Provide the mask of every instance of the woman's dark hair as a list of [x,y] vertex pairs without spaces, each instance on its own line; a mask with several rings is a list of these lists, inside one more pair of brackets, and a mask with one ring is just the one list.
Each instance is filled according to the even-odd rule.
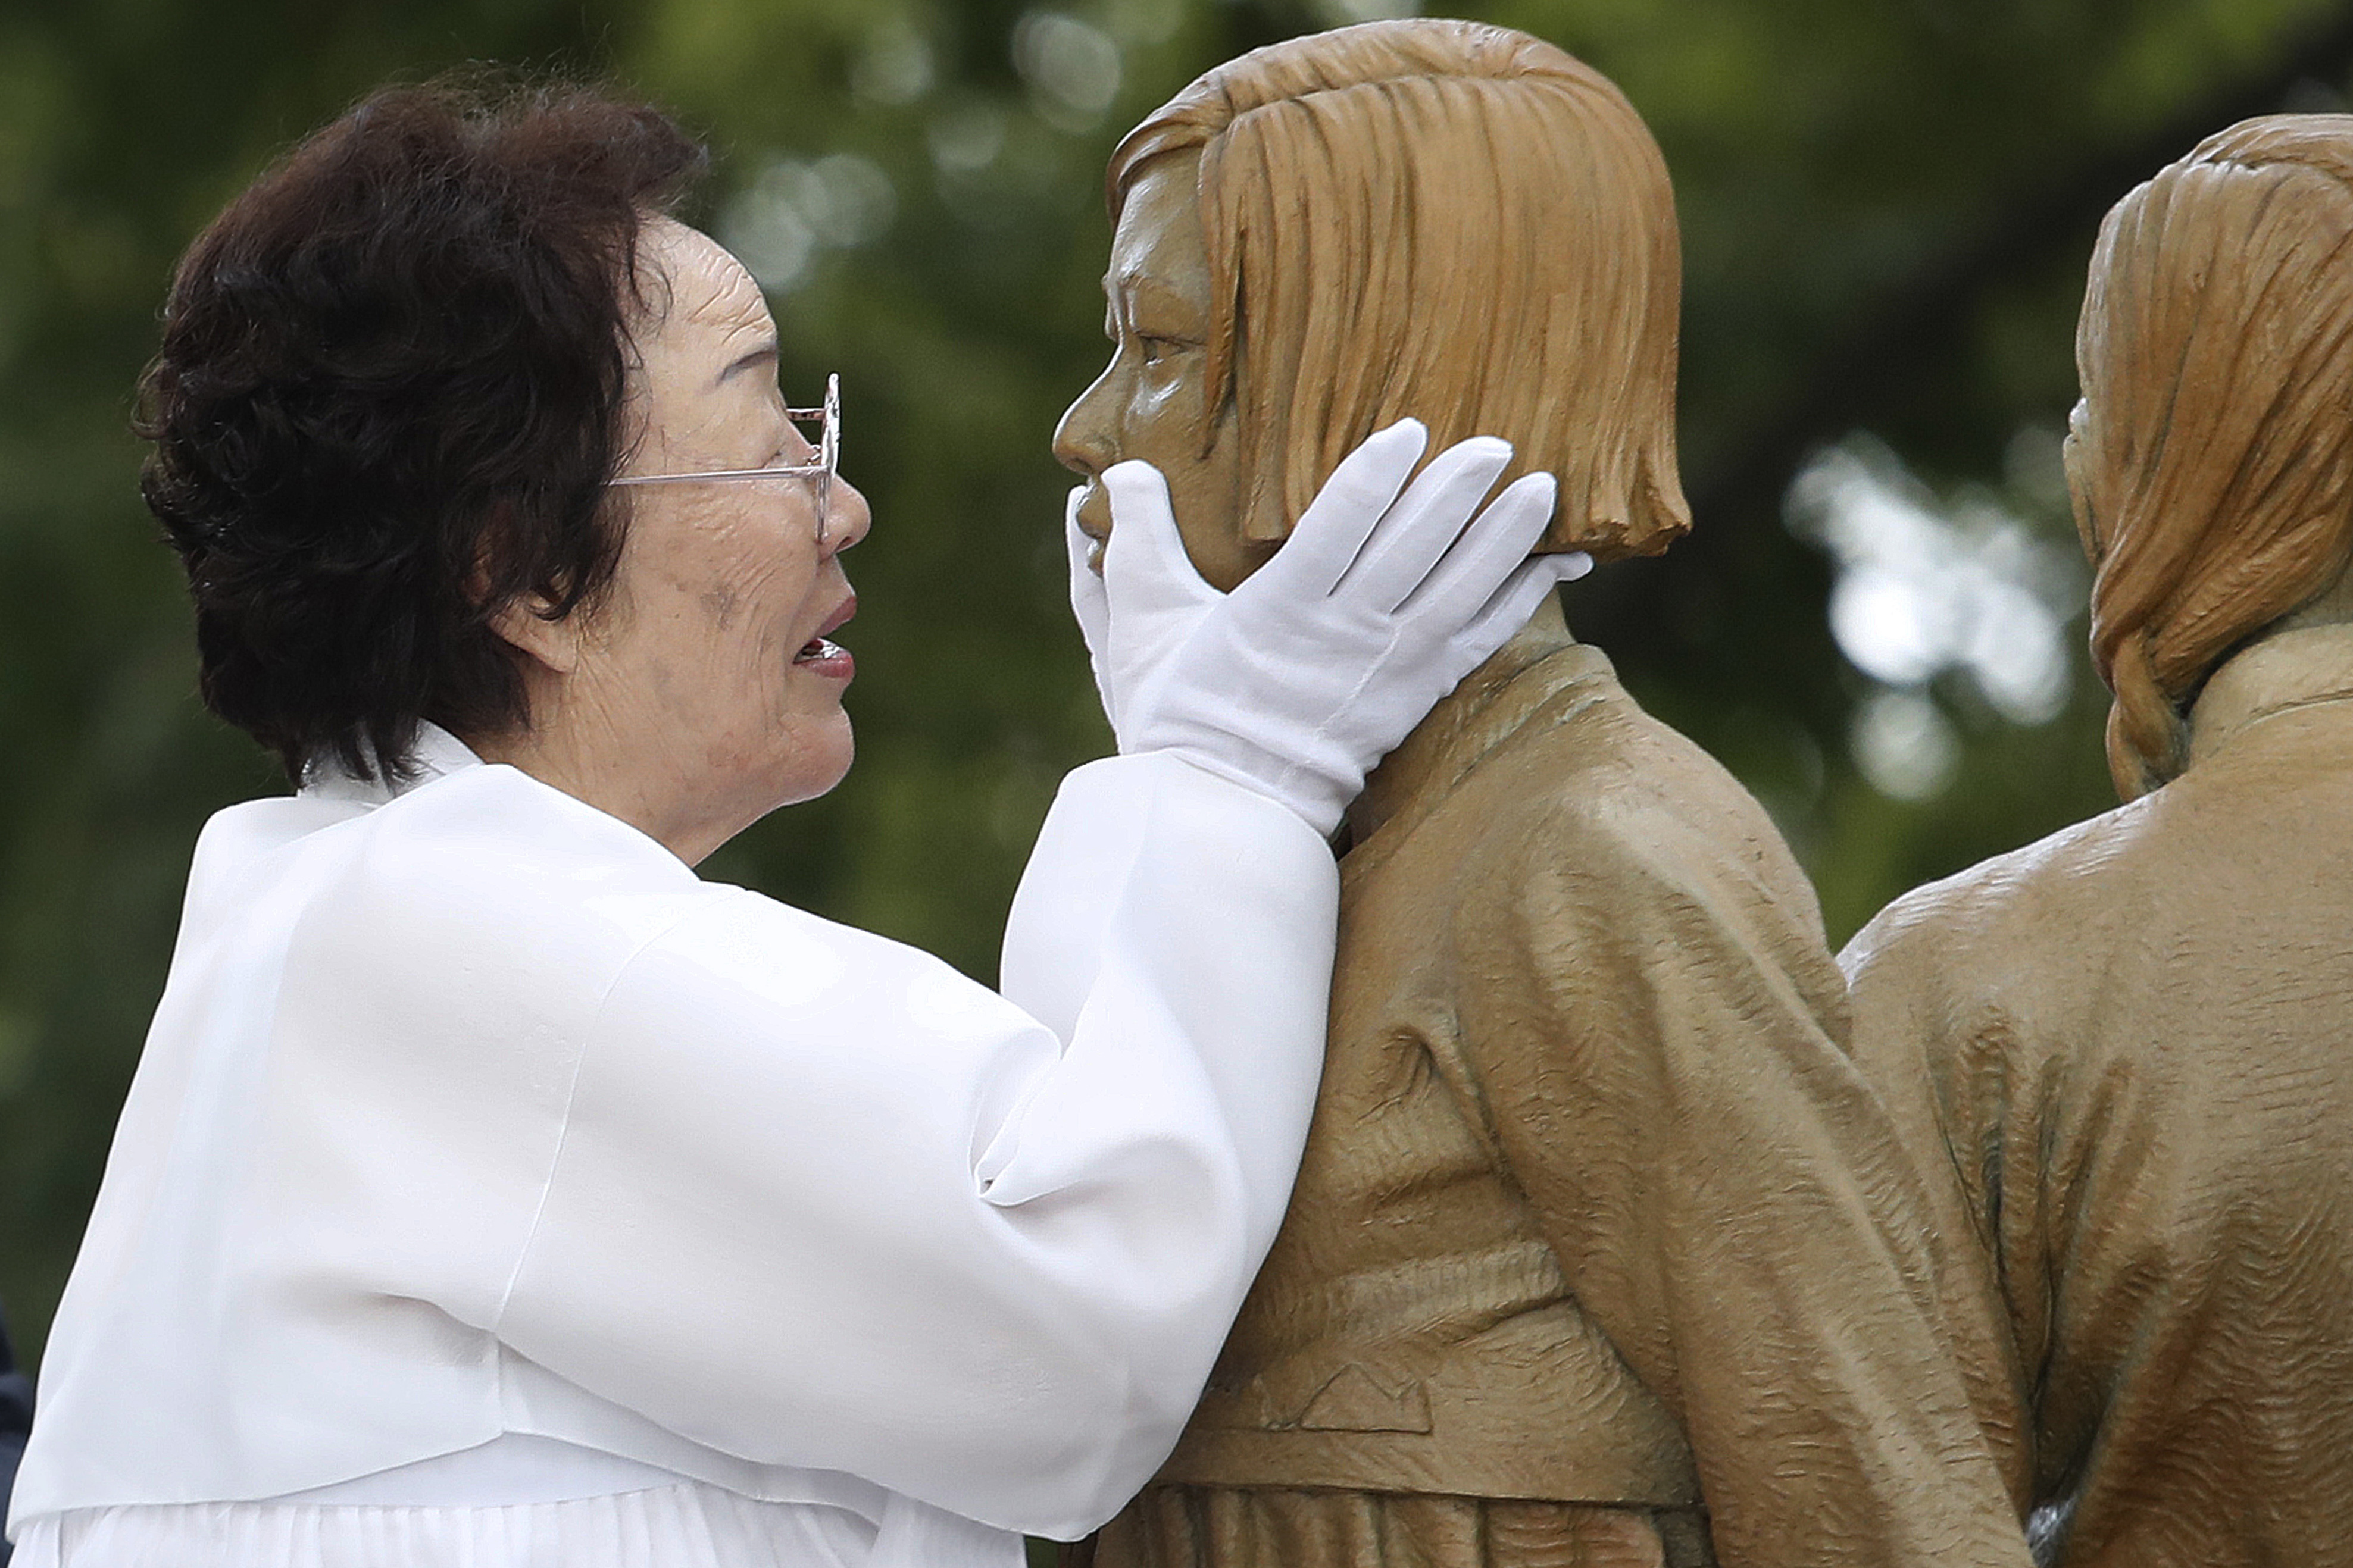
[[310,137],[228,205],[182,258],[165,309],[163,347],[142,383],[138,431],[153,443],[142,489],[185,563],[195,605],[203,698],[213,711],[277,752],[292,777],[326,756],[364,776],[402,772],[422,719],[466,734],[507,730],[529,719],[521,670],[491,618],[527,596],[558,617],[594,599],[616,568],[625,518],[606,489],[619,455],[629,316],[643,304],[635,258],[641,217],[668,211],[706,164],[705,150],[660,111],[583,89],[447,80],[381,90]]

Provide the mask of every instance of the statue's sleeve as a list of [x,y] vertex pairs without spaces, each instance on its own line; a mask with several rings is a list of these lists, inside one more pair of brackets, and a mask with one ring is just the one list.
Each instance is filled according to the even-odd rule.
[[1921,1180],[1929,1219],[1926,1235],[1938,1279],[1945,1322],[1987,1436],[2021,1511],[2034,1490],[2035,1442],[2029,1415],[2031,1369],[2043,1365],[2049,1351],[2057,1261],[2047,1246],[2052,1207],[2065,1200],[2049,1190],[2043,1108],[2053,1086],[2026,1065],[2023,1033],[2006,1009],[1967,1003],[1956,995],[1956,971],[1972,967],[1976,912],[1938,888],[1916,892],[1882,913],[1840,955],[1851,983],[1853,1058],[1884,1105]]
[[[2345,1380],[2322,1369],[2346,1342],[2326,1259],[2329,1146],[2303,1134],[2326,1121],[2282,1044],[2296,1028],[2246,1014],[2218,1021],[2195,994],[2167,993],[2166,976],[2196,971],[2176,942],[2147,935],[2163,896],[2134,898],[2122,872],[2089,897],[2080,867],[2107,846],[2094,831],[2040,860],[2031,881],[2002,863],[1911,894],[1873,921],[1841,957],[1853,984],[1856,1060],[1887,1105],[1926,1180],[1947,1326],[2014,1496],[2081,1561],[2127,1561],[2161,1535],[2173,1561],[2221,1561],[2244,1544],[2236,1520],[2274,1488],[2305,1497],[2343,1471],[2312,1419]],[[2269,996],[2324,995],[2294,955],[2278,956]],[[2244,997],[2266,994],[2263,978],[2224,983]],[[2298,1107],[2279,1124],[2250,1106]]]
[[1774,898],[1756,870],[1658,813],[1632,821],[1579,816],[1513,847],[1459,916],[1462,961],[1480,982],[1463,988],[1460,1016],[1485,1090],[1493,1136],[1539,1217],[1578,1302],[1688,1432],[1720,1561],[1728,1568],[1767,1564],[2025,1563],[2025,1546],[1936,1319],[1917,1187],[1884,1112],[1834,1037],[1843,1028],[1836,974],[1800,900]]

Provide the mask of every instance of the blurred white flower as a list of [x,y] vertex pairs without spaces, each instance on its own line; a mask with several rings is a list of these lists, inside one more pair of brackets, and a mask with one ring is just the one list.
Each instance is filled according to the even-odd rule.
[[855,153],[839,153],[821,157],[810,168],[811,181],[802,198],[821,244],[840,248],[861,247],[883,237],[896,216],[896,193],[888,176],[874,161]]
[[896,194],[886,174],[870,159],[843,152],[810,161],[773,157],[751,184],[737,193],[723,209],[718,237],[770,293],[788,292],[804,280],[818,249],[849,248],[869,243],[886,233],[896,213]]
[[942,174],[951,176],[968,174],[987,167],[995,161],[1005,145],[1006,114],[997,105],[977,100],[955,104],[935,115],[927,126],[926,140],[935,165]]
[[1851,744],[1855,762],[1868,782],[1882,794],[1899,800],[1918,801],[1937,795],[1951,782],[1958,763],[1958,743],[1950,723],[1934,700],[1919,690],[1881,689],[1873,692],[1857,710],[1852,723]]
[[1812,459],[1793,485],[1788,501],[1793,528],[1828,548],[1839,567],[1830,605],[1831,628],[1843,654],[1858,669],[1886,687],[1918,688],[1948,670],[1962,672],[2001,716],[2022,726],[2046,722],[2064,708],[2073,669],[2066,626],[2081,594],[2080,570],[2070,552],[2052,543],[1989,497],[1978,495],[1947,507],[1916,479],[1883,443],[1857,436]]
[[1042,118],[1063,130],[1082,131],[1093,126],[1113,105],[1122,82],[1120,48],[1111,37],[1089,23],[1058,12],[1032,10],[1018,19],[1013,36],[1014,63],[1032,90],[1033,103]]
[[717,237],[740,259],[764,289],[774,294],[788,291],[802,280],[815,247],[815,236],[806,216],[789,198],[768,187],[765,180],[733,196],[723,211]]
[[871,35],[852,68],[851,89],[860,97],[877,103],[895,106],[913,102],[928,92],[935,80],[935,67],[929,43],[902,16],[881,25]]

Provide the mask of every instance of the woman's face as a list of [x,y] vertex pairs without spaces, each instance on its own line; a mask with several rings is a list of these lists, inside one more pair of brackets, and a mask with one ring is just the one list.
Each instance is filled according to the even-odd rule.
[[1106,280],[1106,332],[1114,345],[1111,363],[1064,415],[1053,442],[1056,458],[1088,480],[1077,518],[1082,529],[1099,542],[1107,538],[1113,523],[1101,473],[1122,459],[1141,458],[1157,467],[1168,483],[1176,520],[1193,564],[1210,584],[1228,592],[1270,558],[1277,546],[1242,537],[1240,473],[1230,399],[1209,408],[1206,348],[1212,317],[1210,273],[1197,199],[1198,153],[1182,153],[1151,160],[1131,185],[1114,234]]
[[[854,670],[851,656],[825,639],[856,607],[838,555],[866,534],[871,518],[863,496],[837,476],[821,544],[811,484],[792,479],[633,486],[625,546],[609,593],[582,616],[559,703],[581,746],[606,748],[637,799],[617,801],[621,814],[692,860],[776,806],[823,794],[841,780],[852,759],[851,727],[841,700]],[[640,437],[622,467],[625,478],[749,468],[813,461],[811,446],[786,416],[776,329],[760,289],[743,267],[712,239],[677,222],[656,218],[643,228],[639,252],[651,308],[635,331],[628,412]]]

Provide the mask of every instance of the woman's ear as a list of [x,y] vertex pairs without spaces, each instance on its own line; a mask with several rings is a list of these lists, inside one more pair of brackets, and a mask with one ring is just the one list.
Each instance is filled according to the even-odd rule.
[[[553,616],[553,604],[544,595],[526,590],[512,595],[491,609],[485,618],[490,629],[520,654],[554,674],[570,674],[580,658],[583,609],[576,605],[570,614]],[[468,597],[478,607],[494,599],[491,544],[512,520],[508,502],[496,502],[491,525],[480,535],[466,587]]]
[[572,613],[550,618],[550,602],[541,595],[526,594],[512,599],[493,611],[488,618],[489,628],[520,653],[554,675],[569,674],[577,667],[581,655],[581,624],[585,613],[576,606]]

